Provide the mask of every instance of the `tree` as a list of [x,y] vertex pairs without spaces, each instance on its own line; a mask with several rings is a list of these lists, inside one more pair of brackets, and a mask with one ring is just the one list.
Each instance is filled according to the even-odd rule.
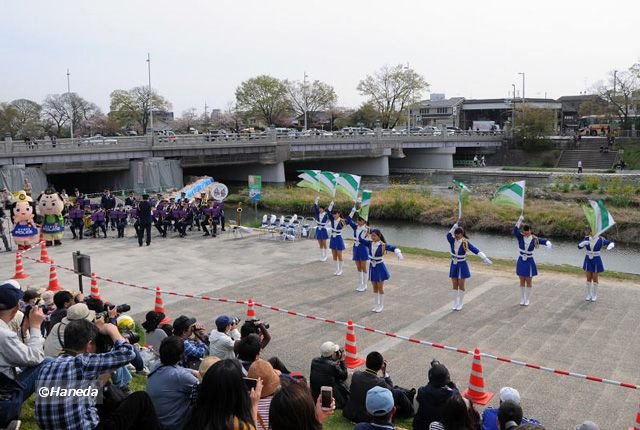
[[35,137],[42,134],[42,126],[40,119],[41,106],[37,103],[27,99],[18,99],[8,103],[3,103],[0,107],[0,129],[5,133],[9,133],[12,137],[21,138]]
[[175,121],[175,128],[181,132],[190,133],[192,127],[197,127],[199,123],[199,116],[197,112],[197,109],[193,107],[183,111],[180,118]]
[[43,121],[52,133],[55,128],[55,134],[57,137],[61,137],[61,131],[69,119],[69,114],[70,112],[66,103],[63,95],[57,94],[53,94],[46,97],[43,103],[42,117]]
[[368,101],[377,109],[380,114],[382,128],[394,128],[403,115],[408,105],[421,98],[421,93],[430,86],[425,79],[414,70],[400,64],[392,67],[385,65],[373,75],[369,75],[357,85],[357,89],[361,95],[368,97]]
[[121,124],[121,128],[135,124],[139,125],[143,134],[146,134],[149,121],[150,106],[156,111],[169,110],[171,105],[166,99],[153,90],[150,92],[148,87],[140,86],[127,91],[123,90],[114,90],[111,94],[110,115]]
[[607,102],[598,95],[593,95],[588,98],[581,103],[578,109],[578,114],[581,116],[599,115],[603,115],[607,113]]
[[[307,111],[307,116],[321,110],[327,109],[335,105],[337,98],[334,88],[330,85],[317,80],[305,86],[305,82],[295,81],[290,81],[286,80],[283,82],[287,91],[287,96],[290,106],[298,117],[304,116]],[[312,121],[308,116],[308,123]]]
[[555,130],[556,125],[554,112],[550,109],[534,108],[524,108],[516,111],[516,127],[514,135],[517,141],[521,143],[524,148],[529,149],[536,149],[548,146],[548,141],[547,137],[552,134]]
[[275,119],[290,110],[290,104],[287,98],[287,90],[284,84],[277,79],[266,75],[261,75],[242,82],[235,93],[238,110],[246,110],[251,114],[256,116],[260,119],[264,120],[267,126],[275,123]]
[[610,112],[618,117],[624,129],[631,129],[631,123],[630,113],[633,103],[633,97],[640,92],[640,64],[635,64],[625,71],[615,72],[611,72],[609,81],[606,84],[599,86],[598,93],[610,106]]
[[90,120],[96,115],[103,115],[97,105],[84,99],[76,93],[65,93],[59,94],[48,95],[43,102],[43,108],[42,115],[43,121],[52,132],[55,127],[55,134],[60,138],[63,126],[69,126],[72,122],[75,135],[92,134]]

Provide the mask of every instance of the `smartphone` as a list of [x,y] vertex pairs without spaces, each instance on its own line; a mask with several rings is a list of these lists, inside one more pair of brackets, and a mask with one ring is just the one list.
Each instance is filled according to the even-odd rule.
[[257,385],[257,379],[245,377],[243,379],[246,387],[248,391],[251,391],[251,389],[255,389]]
[[321,389],[321,407],[324,409],[331,409],[332,399],[332,387],[328,386],[322,386]]

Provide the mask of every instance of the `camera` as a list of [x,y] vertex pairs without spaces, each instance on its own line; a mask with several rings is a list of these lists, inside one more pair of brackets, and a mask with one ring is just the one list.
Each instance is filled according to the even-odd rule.
[[129,331],[127,332],[123,332],[122,335],[131,345],[138,343],[140,341],[140,337],[139,334],[134,332]]
[[250,320],[245,320],[245,321],[240,330],[241,336],[244,337],[250,334],[261,334],[260,327],[262,325],[265,329],[269,329],[270,325],[268,323],[258,320],[252,319]]
[[48,309],[46,305],[44,304],[40,304],[40,300],[37,300],[35,304],[31,305],[31,304],[25,306],[24,311],[23,309],[24,318],[28,318],[31,311],[33,307],[40,307],[45,315],[48,313]]
[[344,347],[340,347],[336,353],[338,360],[342,360],[344,356],[344,351],[345,353]]
[[105,303],[105,306],[109,309],[114,309],[114,306],[118,314],[122,314],[123,313],[128,312],[131,310],[131,306],[127,304],[115,305],[109,303]]

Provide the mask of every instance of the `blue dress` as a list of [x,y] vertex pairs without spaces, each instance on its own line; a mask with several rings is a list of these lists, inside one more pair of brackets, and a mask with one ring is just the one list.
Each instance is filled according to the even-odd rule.
[[342,234],[343,227],[346,225],[344,220],[340,218],[337,222],[333,217],[330,218],[331,228],[331,236],[329,246],[329,248],[333,250],[337,250],[341,251],[345,249],[345,246]]
[[394,251],[397,247],[387,244],[381,242],[377,242],[378,246],[368,239],[361,239],[361,241],[367,248],[370,265],[369,268],[369,280],[373,282],[381,282],[390,279],[390,275],[383,260],[384,251]]
[[315,203],[312,209],[314,209],[315,219],[317,224],[316,233],[316,240],[325,240],[329,238],[328,233],[326,229],[326,225],[329,220],[329,214],[325,211],[321,216],[318,207]]
[[[590,237],[586,237],[582,240],[590,242],[585,246],[586,255],[583,264],[583,270],[588,272],[599,273],[604,272],[604,266],[600,254],[602,247],[610,244],[611,242],[599,236],[593,244]],[[581,248],[579,244],[577,248]]]
[[369,230],[368,226],[358,227],[357,223],[353,221],[351,217],[347,217],[346,221],[349,226],[353,229],[354,233],[353,255],[352,258],[353,261],[367,261],[369,258],[369,252],[367,246],[361,241],[369,237]]
[[543,238],[539,238],[531,235],[529,241],[526,241],[524,237],[520,231],[519,227],[515,226],[513,232],[518,241],[519,247],[519,256],[516,267],[516,272],[518,276],[531,277],[535,276],[538,274],[536,265],[533,256],[533,252],[538,244],[546,245],[547,240]]
[[450,268],[449,277],[452,278],[456,278],[465,279],[471,276],[468,264],[466,260],[466,250],[464,244],[466,241],[467,249],[476,254],[477,254],[481,251],[470,242],[465,239],[462,240],[456,252],[455,248],[456,240],[450,231],[447,235],[447,239],[450,245],[450,251],[452,259]]

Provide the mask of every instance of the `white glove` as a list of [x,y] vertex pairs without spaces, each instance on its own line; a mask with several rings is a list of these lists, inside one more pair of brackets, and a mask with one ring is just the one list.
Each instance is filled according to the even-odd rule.
[[516,223],[516,227],[518,227],[518,229],[524,220],[524,216],[522,214],[518,219]]
[[449,233],[453,235],[453,234],[455,230],[455,229],[459,227],[458,223],[456,222],[451,228],[449,231]]
[[327,209],[329,213],[330,212],[331,212],[333,208],[334,204],[334,201],[331,201]]
[[609,250],[613,249],[615,247],[615,243],[614,242],[610,242],[606,249]]
[[314,203],[316,206],[319,203],[320,197],[318,194],[315,198]]
[[492,264],[492,262],[483,252],[479,252],[478,255],[481,259],[482,257],[483,262],[488,265]]
[[400,249],[398,248],[397,247],[394,251],[394,252],[399,260],[403,260],[404,258]]
[[588,245],[589,243],[588,239],[583,241],[578,244],[579,249],[580,248],[582,248]]
[[549,250],[552,249],[552,245],[551,241],[547,240],[546,244],[545,245]]
[[349,213],[349,218],[353,218],[354,215],[356,211],[356,207],[354,206],[351,210],[350,215]]

